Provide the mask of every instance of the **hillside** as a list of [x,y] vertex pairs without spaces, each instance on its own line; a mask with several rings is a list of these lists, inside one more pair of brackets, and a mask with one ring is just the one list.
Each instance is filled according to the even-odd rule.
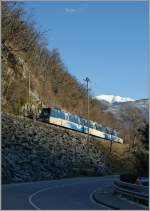
[[122,103],[116,102],[112,104],[107,104],[106,112],[110,112],[114,114],[116,118],[121,118],[121,115],[126,112],[128,112],[128,110],[138,109],[139,111],[143,117],[144,120],[148,122],[149,110],[149,100],[147,99],[144,99],[140,100],[125,102],[120,102]]
[[[45,39],[41,33],[36,31],[33,24],[23,19],[23,9],[15,4],[8,2],[3,2],[2,5],[2,74],[2,97],[3,95],[2,107],[3,111],[23,115],[30,106],[36,113],[42,106],[53,107],[57,107],[77,115],[87,118],[87,95],[85,85],[79,83],[74,76],[69,73],[63,62],[57,49],[49,50],[48,49],[43,42]],[[109,126],[109,119],[111,118],[117,128],[117,123],[113,115],[106,114],[104,118],[101,106],[98,101],[90,96],[90,119],[104,124],[105,125]],[[9,28],[13,30],[10,32]]]
[[[129,142],[128,143],[132,142],[134,136],[137,135],[138,137],[138,129],[143,128],[144,128],[147,123],[148,125],[149,119],[148,120],[149,114],[149,100],[147,99],[137,100],[133,101],[121,102],[117,102],[109,103],[108,101],[99,99],[99,101],[103,106],[103,114],[107,114],[110,113],[114,116],[116,120],[120,122],[120,127],[124,128],[122,133],[124,136],[125,142]],[[126,136],[125,134],[126,132]]]

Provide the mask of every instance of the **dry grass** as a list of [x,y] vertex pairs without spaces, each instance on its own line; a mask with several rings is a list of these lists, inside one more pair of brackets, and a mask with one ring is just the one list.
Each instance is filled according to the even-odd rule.
[[124,144],[114,143],[112,145],[112,149],[110,153],[110,144],[112,144],[108,141],[100,140],[102,141],[95,139],[97,140],[94,140],[93,144],[96,145],[97,149],[100,148],[98,149],[104,153],[102,154],[105,154],[107,168],[111,169],[110,174],[120,174],[132,171],[135,167],[135,160],[131,153],[129,151],[129,146],[128,144]]

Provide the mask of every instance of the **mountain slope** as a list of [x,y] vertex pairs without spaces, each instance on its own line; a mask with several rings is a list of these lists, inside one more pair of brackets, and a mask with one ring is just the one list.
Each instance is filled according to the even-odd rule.
[[102,95],[94,97],[98,100],[101,100],[106,101],[112,104],[113,103],[118,102],[116,103],[131,101],[135,101],[133,99],[126,97],[117,96],[111,95]]
[[138,109],[142,114],[145,120],[146,119],[148,122],[149,107],[149,103],[148,99],[144,99],[142,100],[138,100],[130,102],[124,102],[111,105],[109,105],[107,109],[104,111],[110,112],[114,114],[115,114],[116,117],[120,117],[122,113],[126,113],[129,110]]
[[122,132],[126,138],[126,139],[131,141],[132,143],[138,129],[141,128],[145,127],[144,125],[149,122],[149,100],[147,99],[143,99],[141,100],[127,102],[117,103],[111,104],[107,102],[107,104],[103,101],[99,101],[102,103],[104,103],[104,108],[103,112],[106,114],[111,113],[120,123],[120,127],[124,128]]
[[[49,50],[45,44],[46,40],[37,30],[34,25],[30,25],[29,17],[24,18],[24,13],[23,8],[21,8],[16,4],[8,2],[3,2],[2,5],[2,78],[2,108],[3,112],[12,113],[16,115],[23,115],[27,116],[28,111],[32,110],[32,114],[37,116],[39,114],[42,107],[55,107],[87,119],[87,97],[86,84],[80,84],[76,78],[70,74],[62,60],[59,51],[56,49]],[[90,119],[96,122],[98,122],[106,126],[111,127],[115,125],[116,129],[118,123],[112,114],[103,114],[103,105],[91,96],[90,97]],[[12,30],[10,34],[10,26]]]

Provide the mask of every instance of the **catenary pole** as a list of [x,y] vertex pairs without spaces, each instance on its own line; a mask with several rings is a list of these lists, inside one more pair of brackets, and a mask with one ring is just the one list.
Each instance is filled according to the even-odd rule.
[[87,92],[87,112],[88,126],[88,130],[87,139],[89,142],[89,128],[90,114],[89,101],[89,84],[90,80],[87,76],[86,79],[83,80],[86,82]]
[[29,71],[28,84],[28,90],[29,104],[29,111],[31,111],[31,103],[30,100],[31,102],[30,97],[30,91],[31,87],[30,74],[30,69]]

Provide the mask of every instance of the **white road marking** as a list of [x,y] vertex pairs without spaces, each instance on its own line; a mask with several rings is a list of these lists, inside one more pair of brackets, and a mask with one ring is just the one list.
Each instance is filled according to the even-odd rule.
[[[45,191],[54,189],[58,188],[62,188],[67,186],[68,188],[68,186],[77,185],[84,184],[85,182],[85,185],[88,181],[83,182],[85,181],[81,182],[80,182],[73,184],[58,185],[54,185],[56,186],[41,189],[31,194],[28,199],[30,205],[36,209],[40,210],[40,206],[39,208],[34,202],[33,204],[33,197],[34,197],[38,194]],[[94,180],[89,182],[101,182],[99,177],[99,180]],[[113,180],[109,178],[106,179],[106,178],[102,181]],[[93,201],[95,200],[91,201],[93,200],[90,201],[94,203],[97,203]],[[97,204],[98,206],[98,203]]]
[[97,202],[94,200],[93,196],[96,191],[94,190],[90,195],[90,197],[89,197],[91,201],[91,202],[95,204],[103,207],[108,209],[109,210],[113,209],[111,208],[110,207]]

